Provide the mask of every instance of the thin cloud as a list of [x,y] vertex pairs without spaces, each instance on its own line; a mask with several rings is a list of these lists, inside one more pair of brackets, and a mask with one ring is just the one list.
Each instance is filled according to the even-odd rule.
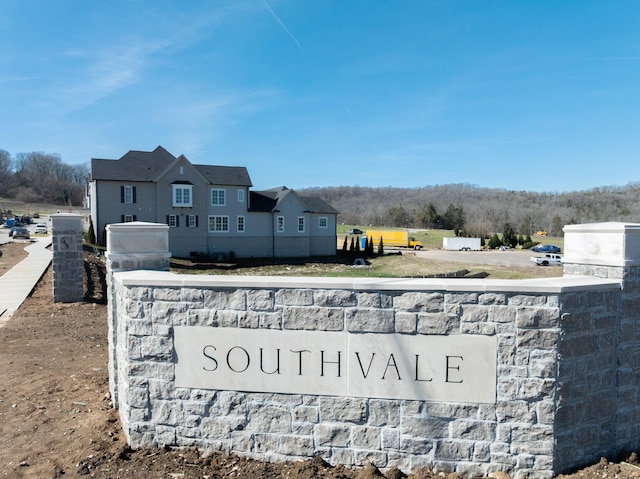
[[349,108],[340,100],[338,100],[338,101],[343,108],[349,116],[353,119],[355,119],[355,117]]
[[299,50],[304,54],[305,52],[300,43],[297,39],[280,18],[276,14],[272,9],[266,0],[262,0],[265,6],[276,21],[277,21],[280,26],[289,36],[294,42]]

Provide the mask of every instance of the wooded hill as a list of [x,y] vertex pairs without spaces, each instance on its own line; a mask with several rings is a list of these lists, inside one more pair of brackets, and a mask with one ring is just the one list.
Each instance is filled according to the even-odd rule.
[[569,224],[616,221],[640,223],[640,181],[619,187],[602,187],[582,191],[555,193],[551,192],[532,192],[485,188],[468,184],[454,184],[409,188],[345,186],[308,188],[299,190],[303,195],[319,196],[341,212],[337,220],[342,224],[413,228],[434,228],[457,229],[469,235],[487,235],[504,230],[505,224],[509,224],[517,234],[531,235],[540,230],[546,230],[552,236],[562,236],[562,226]]

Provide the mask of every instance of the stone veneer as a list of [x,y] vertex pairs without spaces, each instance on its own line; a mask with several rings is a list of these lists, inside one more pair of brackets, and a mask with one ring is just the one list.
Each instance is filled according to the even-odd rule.
[[[637,387],[640,371],[639,287],[640,275],[634,261],[624,257],[639,225],[610,224],[629,243],[617,252],[618,263],[592,255],[590,264],[571,252],[598,241],[598,228],[580,225],[590,232],[566,229],[565,277],[516,281],[463,279],[372,279],[177,275],[167,271],[167,250],[141,250],[149,265],[156,261],[157,271],[128,271],[123,262],[136,260],[125,225],[110,225],[112,238],[108,252],[110,308],[110,386],[131,447],[188,446],[239,454],[270,461],[309,458],[318,453],[331,464],[396,466],[407,473],[423,466],[473,477],[501,470],[520,477],[544,478],[638,446],[640,415]],[[484,404],[234,391],[175,387],[174,327],[191,326],[360,333],[443,336],[479,335],[497,338],[496,403]],[[161,245],[163,232],[148,224],[150,236],[157,234]],[[129,226],[140,233],[147,225],[138,223]],[[128,251],[114,251],[113,245],[127,245]]]
[[82,247],[83,225],[81,215],[69,213],[50,214],[51,224],[52,240],[53,284],[52,288],[54,302],[80,302],[84,300],[83,279],[83,251]]

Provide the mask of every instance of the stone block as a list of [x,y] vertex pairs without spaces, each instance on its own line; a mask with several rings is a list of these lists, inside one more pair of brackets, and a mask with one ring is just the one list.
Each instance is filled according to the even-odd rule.
[[352,429],[352,443],[354,447],[358,448],[374,450],[379,450],[381,447],[381,428],[368,426],[354,426]]
[[323,307],[352,307],[357,305],[357,297],[354,291],[338,290],[318,290],[313,293],[314,303],[317,305]]
[[395,309],[411,312],[442,312],[444,305],[444,295],[441,293],[406,292],[405,292],[398,295],[393,298],[393,305]]
[[277,305],[290,306],[309,306],[313,305],[313,291],[306,289],[295,290],[287,289],[276,291],[275,300]]
[[314,431],[315,441],[318,446],[346,447],[350,445],[350,428],[351,427],[339,424],[322,423],[315,426]]
[[365,423],[367,416],[367,401],[363,398],[341,397],[321,397],[319,408],[321,422],[335,422],[358,423]]
[[370,309],[358,309],[353,308],[345,310],[345,319],[347,331],[355,332],[393,333],[395,329],[394,314],[394,310]]
[[247,309],[250,311],[272,311],[274,307],[275,303],[275,293],[271,290],[248,290],[247,293]]

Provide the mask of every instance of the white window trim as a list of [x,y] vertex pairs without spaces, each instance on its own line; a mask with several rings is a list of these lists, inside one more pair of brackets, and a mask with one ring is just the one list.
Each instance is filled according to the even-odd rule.
[[[193,207],[193,193],[192,189],[193,189],[192,185],[176,184],[178,185],[172,185],[172,203],[174,207]],[[187,202],[183,201],[184,195],[184,191],[189,191],[189,201]],[[177,191],[179,190],[181,191],[181,195],[180,202],[177,201]]]
[[[303,216],[299,216],[298,219],[298,233],[304,233],[306,230],[306,218]],[[302,230],[301,228],[302,225]]]
[[196,222],[196,215],[188,215],[187,218],[187,227],[191,228],[195,228],[197,223]]
[[284,233],[285,231],[285,217],[283,216],[277,216],[276,219],[276,231],[279,233]]
[[[246,230],[246,219],[244,215],[238,215],[236,221],[236,229],[238,233],[244,233]],[[240,228],[240,223],[242,223],[242,228]]]
[[238,189],[237,192],[237,198],[238,202],[244,203],[245,199],[245,190],[243,189]]
[[318,220],[318,228],[324,229],[328,228],[328,217],[319,217]]
[[133,186],[128,185],[124,185],[124,203],[128,204],[132,204],[133,202]]
[[174,228],[177,227],[177,215],[173,214],[170,214],[169,217],[168,225],[170,228]]
[[[225,206],[226,204],[226,191],[225,189],[217,188],[212,188],[211,191],[210,196],[211,206]],[[222,193],[222,202],[219,202],[214,203],[213,198],[213,193],[218,191],[217,200],[218,198],[218,202],[220,198],[220,193]]]
[[[229,215],[209,215],[207,223],[208,232],[213,233],[229,233]],[[226,222],[226,229],[211,229],[211,221],[216,218],[220,218],[221,222],[221,226],[224,226]]]

